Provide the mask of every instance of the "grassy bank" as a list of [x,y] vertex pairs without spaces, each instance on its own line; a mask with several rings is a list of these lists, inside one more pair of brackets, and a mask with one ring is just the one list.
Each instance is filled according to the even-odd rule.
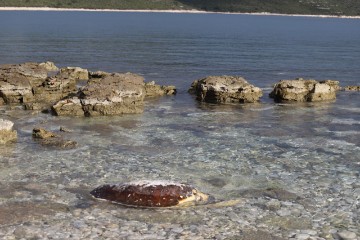
[[174,10],[188,10],[192,9],[209,11],[228,12],[264,12],[290,14],[303,14],[326,15],[345,15],[360,16],[360,0],[270,0],[184,0],[0,0],[0,7],[43,7],[66,8],[110,9],[125,9]]

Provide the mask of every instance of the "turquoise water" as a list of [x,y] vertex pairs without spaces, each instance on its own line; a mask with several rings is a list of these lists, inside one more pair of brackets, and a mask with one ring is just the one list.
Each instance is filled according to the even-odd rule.
[[[109,221],[117,222],[121,221],[130,226],[140,223],[162,224],[161,218],[169,215],[168,210],[154,212],[148,211],[128,210],[110,205],[103,206],[87,198],[86,193],[100,184],[121,182],[142,179],[166,179],[189,183],[212,195],[219,201],[242,200],[243,204],[223,208],[195,209],[197,217],[167,219],[172,224],[179,224],[184,228],[193,224],[208,224],[211,231],[199,237],[230,236],[238,234],[240,230],[259,225],[266,231],[286,238],[290,232],[303,229],[315,229],[319,234],[326,233],[326,226],[337,230],[348,229],[356,232],[359,226],[360,120],[360,93],[339,92],[336,101],[323,103],[275,104],[267,96],[273,83],[281,79],[298,77],[339,80],[342,85],[359,85],[360,39],[360,20],[206,14],[44,12],[0,12],[0,30],[0,64],[50,60],[61,66],[76,66],[96,70],[140,73],[148,80],[155,80],[160,84],[175,84],[180,90],[178,95],[159,99],[147,100],[144,114],[110,117],[82,118],[54,117],[46,114],[1,108],[1,117],[13,120],[19,135],[19,142],[8,147],[0,146],[0,187],[11,191],[0,199],[0,206],[24,201],[33,203],[54,202],[63,204],[69,208],[68,214],[49,216],[47,222],[65,224],[80,217],[71,214],[74,209],[86,209],[90,215],[104,214]],[[264,88],[264,95],[260,103],[243,105],[218,105],[198,103],[187,91],[193,80],[204,76],[216,74],[241,75],[257,86]],[[260,208],[269,198],[263,196],[254,199],[244,195],[244,191],[269,188],[282,189],[300,196],[303,201],[292,203],[302,208],[303,213],[298,218],[309,220],[310,226],[277,227],[274,223],[279,214]],[[63,135],[79,143],[78,149],[70,150],[51,150],[32,141],[31,130],[39,126],[58,132],[61,125],[74,131]],[[3,224],[0,234],[10,233],[13,228]],[[48,229],[48,225],[42,222],[35,226],[39,229]],[[289,200],[279,199],[284,207],[289,206]],[[138,230],[129,231],[129,236],[136,236]],[[207,219],[223,219],[215,224]],[[95,218],[94,222],[101,225],[103,220]],[[238,216],[236,222],[229,212]],[[249,218],[244,220],[241,216],[247,213]],[[114,210],[118,211],[118,215],[108,213]],[[28,187],[36,184],[37,190]],[[183,209],[185,216],[190,212]],[[9,225],[17,226],[18,222]]]

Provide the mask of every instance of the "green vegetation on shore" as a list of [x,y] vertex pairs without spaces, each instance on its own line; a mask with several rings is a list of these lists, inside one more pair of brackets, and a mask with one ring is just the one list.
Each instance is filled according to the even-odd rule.
[[290,14],[303,14],[326,15],[345,15],[360,16],[360,0],[270,0],[184,0],[0,0],[0,7],[43,7],[66,8],[110,9],[123,9],[176,10],[189,10],[193,9],[200,10],[222,12],[264,12]]

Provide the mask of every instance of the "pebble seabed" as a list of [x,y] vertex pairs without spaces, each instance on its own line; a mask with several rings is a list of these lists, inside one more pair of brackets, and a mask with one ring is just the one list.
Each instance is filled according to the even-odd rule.
[[[19,137],[18,143],[0,148],[0,239],[247,239],[360,239],[359,199],[360,193],[359,170],[360,166],[359,95],[341,93],[337,101],[332,103],[291,105],[267,103],[236,106],[219,106],[197,103],[186,96],[167,97],[153,102],[147,102],[146,111],[142,114],[116,117],[80,118],[54,117],[49,115],[30,112],[2,109],[2,115],[15,122]],[[167,180],[190,183],[203,192],[213,195],[219,202],[212,204],[182,208],[151,209],[147,208],[130,208],[91,198],[89,193],[93,188],[106,183],[119,183],[142,179]],[[78,148],[69,150],[48,149],[31,140],[31,131],[36,125],[55,131],[62,126],[74,131],[65,133],[67,138],[78,141]]]

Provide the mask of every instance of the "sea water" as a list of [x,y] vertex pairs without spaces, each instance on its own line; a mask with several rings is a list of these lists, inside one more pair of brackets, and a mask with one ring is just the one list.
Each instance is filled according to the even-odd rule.
[[[56,117],[46,114],[2,107],[0,117],[12,120],[18,133],[18,143],[8,146],[0,146],[0,189],[7,194],[0,195],[0,212],[6,209],[17,209],[25,217],[1,219],[0,236],[10,236],[20,224],[26,222],[32,231],[38,230],[49,237],[64,229],[80,236],[88,236],[75,223],[81,221],[99,228],[110,222],[121,225],[114,237],[134,238],[148,236],[156,238],[222,238],[241,235],[246,230],[260,229],[273,235],[285,237],[305,229],[314,229],[318,235],[347,230],[354,232],[359,236],[360,110],[360,93],[339,92],[335,101],[321,103],[277,104],[268,98],[272,85],[282,79],[306,78],[339,80],[341,85],[360,85],[360,20],[350,19],[209,14],[59,12],[0,12],[0,64],[12,63],[53,61],[59,66],[77,66],[94,71],[131,72],[143,75],[147,81],[155,80],[158,84],[177,85],[178,95],[147,100],[143,114],[88,118]],[[242,202],[228,206],[174,210],[159,210],[129,209],[119,206],[101,204],[89,198],[88,192],[99,185],[107,183],[118,183],[143,179],[158,180],[162,179],[189,183],[223,203],[238,200]],[[237,75],[245,77],[249,82],[264,89],[264,95],[259,103],[239,105],[219,105],[199,103],[187,91],[193,80],[210,75]],[[66,137],[80,143],[74,150],[54,150],[41,146],[31,139],[32,128],[40,126],[56,132],[62,126],[72,130]],[[19,203],[28,203],[34,208],[51,203],[52,215],[45,212],[46,220],[25,208],[18,208]],[[265,195],[268,189],[279,189],[288,193],[287,197]],[[279,201],[280,207],[266,209],[270,202]],[[66,206],[67,210],[59,210],[55,203]],[[180,228],[184,231],[171,231]]]

